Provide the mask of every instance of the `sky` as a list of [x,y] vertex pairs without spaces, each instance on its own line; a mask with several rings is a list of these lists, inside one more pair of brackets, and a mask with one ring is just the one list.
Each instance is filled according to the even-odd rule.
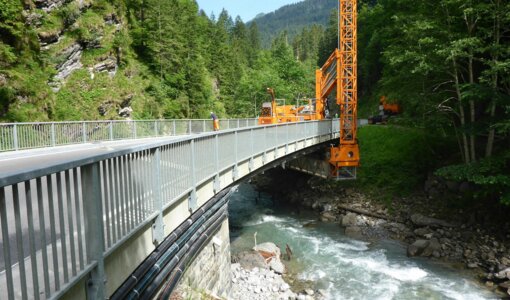
[[301,0],[197,0],[198,3],[201,9],[205,11],[207,15],[214,13],[215,17],[219,15],[223,8],[225,8],[233,18],[240,16],[245,23],[253,19],[258,13],[268,13],[276,10],[284,5],[303,1]]

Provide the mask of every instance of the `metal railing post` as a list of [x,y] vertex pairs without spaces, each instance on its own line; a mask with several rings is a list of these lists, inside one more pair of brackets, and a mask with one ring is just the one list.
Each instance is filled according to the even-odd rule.
[[51,146],[54,147],[55,147],[56,143],[55,125],[55,124],[53,121],[51,124]]
[[196,173],[195,158],[196,154],[195,153],[195,143],[194,139],[191,139],[190,145],[191,149],[191,177],[192,189],[188,204],[189,210],[192,214],[197,207],[196,183]]
[[173,134],[175,137],[176,133],[176,122],[177,121],[173,120]]
[[203,120],[203,131],[201,132],[206,132],[206,120]]
[[13,136],[14,142],[13,140],[14,145],[13,145],[15,150],[19,150],[18,138],[17,129],[17,124],[14,124],[13,129]]
[[133,134],[133,138],[136,139],[137,137],[137,123],[136,121],[132,121]]
[[219,136],[217,133],[215,136],[215,144],[214,148],[215,152],[215,168],[216,172],[214,182],[214,189],[215,193],[219,192],[221,187],[219,172],[220,171],[219,160]]
[[154,198],[154,206],[158,213],[153,225],[153,241],[156,246],[165,239],[164,231],[163,210],[162,192],[161,189],[161,151],[159,147],[154,150],[154,156],[152,170],[153,174],[152,186]]
[[253,158],[254,154],[254,142],[253,133],[253,129],[254,128],[250,129],[250,151],[251,151],[249,163],[249,171],[252,172],[254,167],[254,162]]
[[113,124],[115,124],[111,121],[108,123],[110,123],[109,134],[109,138],[112,142],[114,137],[113,134]]
[[104,239],[102,201],[99,162],[81,167],[82,191],[85,225],[86,247],[87,261],[96,263],[94,268],[90,273],[86,288],[87,300],[101,299],[105,299],[105,280],[104,259],[103,255],[104,249]]
[[84,122],[82,122],[82,129],[83,139],[83,143],[86,143],[87,141],[86,125],[86,123]]
[[189,134],[192,134],[192,122],[193,121],[189,120],[189,127],[188,125],[189,129]]
[[263,127],[264,143],[264,147],[263,156],[262,161],[263,159],[263,164],[266,164],[267,162],[267,153],[266,155],[267,149],[267,139],[266,126]]
[[240,119],[237,119],[237,128],[240,128]]
[[289,151],[288,149],[289,137],[289,123],[288,123],[286,124],[285,125],[286,129],[286,133],[285,150],[285,154],[287,155]]
[[158,120],[155,120],[154,123],[155,136],[159,136],[158,124]]
[[235,163],[233,173],[233,181],[236,181],[238,178],[238,130],[236,130],[234,134],[235,136],[234,151],[235,149]]

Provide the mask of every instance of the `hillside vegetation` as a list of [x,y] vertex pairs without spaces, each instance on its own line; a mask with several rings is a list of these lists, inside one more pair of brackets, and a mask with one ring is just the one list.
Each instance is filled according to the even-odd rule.
[[262,40],[262,45],[265,47],[270,47],[271,41],[283,31],[286,31],[290,39],[292,39],[301,32],[303,28],[313,25],[327,25],[328,20],[331,10],[338,7],[338,0],[306,0],[304,1],[296,1],[297,3],[286,5],[273,12],[256,17],[253,21],[258,24]]
[[193,0],[140,1],[136,0],[76,0],[72,1],[58,0],[0,0],[0,121],[27,121],[112,119],[126,117],[141,119],[158,118],[191,118],[208,117],[210,110],[222,117],[252,117],[258,112],[262,102],[267,100],[266,88],[270,86],[275,89],[279,98],[293,98],[312,94],[315,62],[311,57],[306,64],[295,60],[292,48],[285,36],[276,38],[269,49],[261,50],[259,32],[255,22],[247,26],[239,19],[233,20],[225,10],[215,19],[208,18]]

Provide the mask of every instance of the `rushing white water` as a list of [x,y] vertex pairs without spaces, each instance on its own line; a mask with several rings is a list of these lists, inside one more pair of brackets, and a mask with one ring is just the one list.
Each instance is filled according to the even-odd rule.
[[405,247],[398,242],[384,241],[373,244],[352,239],[343,234],[343,229],[337,224],[318,223],[314,227],[303,226],[316,219],[312,212],[299,211],[295,208],[273,206],[271,199],[266,195],[258,195],[250,185],[242,184],[231,198],[229,209],[232,232],[232,253],[253,248],[255,232],[258,243],[272,241],[284,249],[287,243],[294,253],[293,260],[287,264],[291,271],[298,274],[299,279],[315,281],[317,289],[327,290],[330,299],[460,299],[464,300],[487,299],[496,299],[496,297],[475,284],[469,277],[438,263],[424,259],[409,259],[406,255]]

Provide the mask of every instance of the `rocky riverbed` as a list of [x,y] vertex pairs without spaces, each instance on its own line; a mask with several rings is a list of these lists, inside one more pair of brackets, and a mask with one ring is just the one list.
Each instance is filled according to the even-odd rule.
[[[496,231],[482,223],[473,221],[469,214],[459,210],[446,210],[427,195],[415,195],[405,198],[395,199],[390,207],[352,188],[341,188],[324,185],[312,178],[304,179],[298,175],[276,175],[280,179],[275,181],[275,174],[257,179],[258,188],[272,194],[278,194],[277,198],[297,205],[296,210],[311,208],[319,213],[319,222],[338,223],[349,236],[364,240],[392,239],[407,243],[407,253],[409,257],[418,256],[444,262],[470,273],[489,289],[497,293],[503,298],[510,296],[510,250],[508,225],[504,222]],[[282,178],[282,176],[295,176],[292,178]],[[293,182],[290,186],[282,182]],[[313,221],[307,226],[314,226]]]

